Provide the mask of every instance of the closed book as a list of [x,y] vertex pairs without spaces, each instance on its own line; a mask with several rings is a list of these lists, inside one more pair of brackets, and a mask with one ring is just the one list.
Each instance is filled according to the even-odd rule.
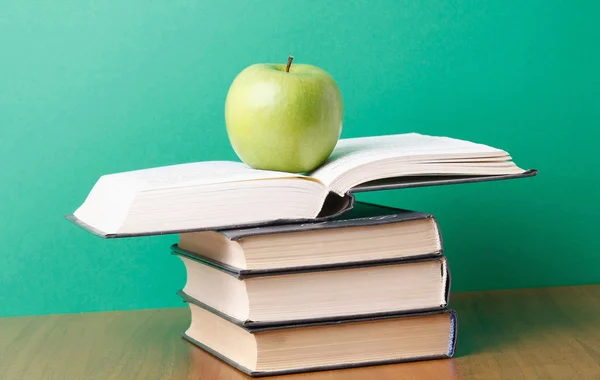
[[190,300],[191,324],[182,335],[188,341],[248,375],[256,377],[396,363],[411,361],[447,358],[454,356],[457,334],[457,315],[452,309],[446,309],[434,312],[407,314],[392,314],[383,316],[302,323],[263,327],[250,327],[237,324],[212,312],[201,305]]
[[197,256],[217,262],[222,266],[241,273],[248,270],[255,272],[333,266],[358,263],[380,262],[442,255],[442,238],[436,218],[430,214],[360,202],[357,202],[355,207],[348,213],[331,220],[319,222],[293,223],[260,227],[183,233],[179,235],[179,243],[172,248],[178,253]]
[[276,325],[359,317],[444,309],[448,304],[451,284],[447,258],[442,256],[411,260],[402,260],[344,265],[273,271],[251,270],[240,270],[205,258],[174,251],[185,264],[187,281],[180,293],[184,298],[206,306],[223,316],[244,326]]

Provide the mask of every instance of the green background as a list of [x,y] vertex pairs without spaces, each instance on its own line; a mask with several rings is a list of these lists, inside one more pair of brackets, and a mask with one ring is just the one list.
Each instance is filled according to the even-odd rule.
[[63,215],[77,208],[101,174],[199,160],[236,159],[228,143],[223,120],[224,99],[233,77],[246,66],[258,62],[284,62],[290,53],[300,62],[315,64],[329,71],[339,83],[346,104],[343,137],[398,133],[413,131],[464,138],[507,149],[521,167],[541,170],[534,179],[371,193],[360,198],[433,213],[439,218],[456,291],[594,283],[600,282],[598,236],[600,188],[597,143],[600,125],[600,1],[419,1],[415,0],[387,1],[140,1],[86,1],[65,0],[52,2],[3,1],[0,9],[0,316],[177,306],[182,306],[174,294],[184,283],[183,265],[167,251],[175,236],[106,241],[95,237],[65,221]]

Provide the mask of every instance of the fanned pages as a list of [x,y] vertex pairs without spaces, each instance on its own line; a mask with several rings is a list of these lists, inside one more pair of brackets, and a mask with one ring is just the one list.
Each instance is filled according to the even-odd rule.
[[310,175],[326,185],[330,191],[343,195],[357,185],[378,179],[417,175],[453,174],[458,175],[497,175],[520,174],[525,171],[516,166],[505,151],[484,145],[446,137],[426,136],[413,133],[398,135],[356,138],[340,140],[334,151],[326,163]]
[[373,181],[387,180],[385,189],[427,185],[428,181],[433,185],[446,183],[460,183],[535,176],[536,170],[523,170],[513,163],[507,152],[481,144],[450,138],[409,133],[396,135],[341,139],[328,161],[313,173],[303,174],[255,170],[240,162],[218,161],[190,163],[105,175],[100,177],[81,206],[68,219],[102,237],[111,237],[159,234],[265,225],[293,221],[313,221],[336,216],[350,209],[353,204],[353,188],[360,191],[377,190],[377,186],[360,187]]

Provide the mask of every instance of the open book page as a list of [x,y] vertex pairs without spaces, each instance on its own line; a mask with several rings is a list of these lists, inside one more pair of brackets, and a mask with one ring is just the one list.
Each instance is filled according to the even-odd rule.
[[[363,170],[368,171],[367,176],[370,180],[384,178],[389,175],[401,175],[402,168],[410,166],[409,175],[418,174],[418,168],[415,173],[415,164],[438,163],[442,165],[446,162],[460,163],[462,162],[485,166],[487,162],[501,162],[510,160],[508,152],[485,145],[452,138],[424,135],[416,133],[344,139],[340,140],[326,163],[312,173],[311,177],[315,178],[329,186],[341,178]],[[379,162],[388,162],[393,161],[395,174],[391,174],[389,166],[384,170],[372,164]],[[453,165],[448,168],[457,167]]]
[[166,166],[119,173],[106,176],[111,182],[120,183],[126,182],[138,190],[152,190],[170,188],[178,188],[192,186],[217,184],[222,183],[265,179],[303,177],[299,174],[252,169],[244,163],[229,161],[207,161]]

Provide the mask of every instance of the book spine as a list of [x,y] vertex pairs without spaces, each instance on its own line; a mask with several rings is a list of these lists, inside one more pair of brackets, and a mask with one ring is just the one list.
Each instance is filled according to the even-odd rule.
[[456,348],[458,333],[458,316],[455,310],[450,310],[451,326],[451,333],[449,341],[448,357],[450,358],[454,356]]
[[430,217],[434,226],[436,233],[439,246],[439,250],[440,254],[444,254],[444,243],[438,219],[433,215],[430,215]]
[[450,303],[451,286],[452,280],[451,272],[449,267],[449,263],[446,257],[444,255],[443,257],[444,259],[442,265],[442,276],[444,284],[444,303],[443,307],[447,307]]

